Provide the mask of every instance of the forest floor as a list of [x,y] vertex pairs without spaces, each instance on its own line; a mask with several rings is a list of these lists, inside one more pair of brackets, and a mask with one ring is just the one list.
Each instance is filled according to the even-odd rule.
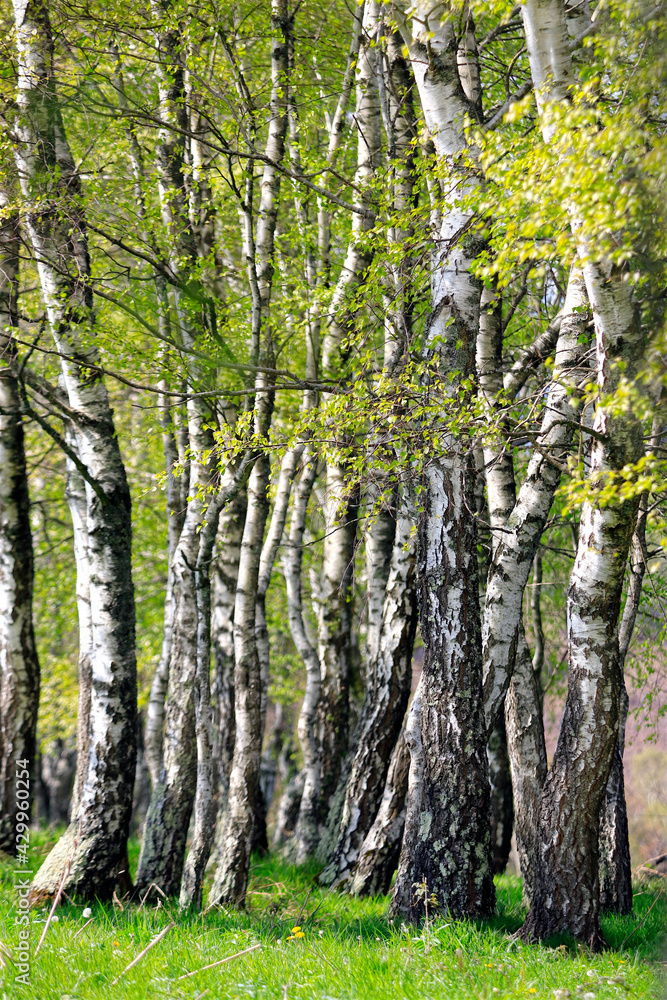
[[[520,880],[508,876],[497,879],[497,916],[486,922],[461,922],[439,917],[421,929],[387,919],[387,899],[358,900],[317,887],[315,867],[291,868],[270,857],[253,863],[247,912],[212,910],[204,916],[179,916],[176,903],[162,902],[156,907],[121,904],[92,907],[92,917],[83,916],[84,907],[66,902],[50,925],[40,952],[34,955],[49,912],[43,908],[31,912],[30,985],[18,983],[12,960],[17,951],[16,902],[17,864],[6,857],[0,860],[0,993],[1,1000],[120,1000],[124,998],[197,998],[305,1000],[445,1000],[460,997],[494,1000],[503,998],[599,1000],[667,996],[667,882],[636,884],[633,915],[625,918],[609,917],[602,919],[608,950],[597,956],[567,941],[538,946],[525,946],[513,936],[523,920]],[[53,835],[32,833],[31,862],[34,867],[53,841]],[[172,920],[175,925],[133,968],[123,971]],[[255,946],[261,946],[208,971],[203,967]],[[133,843],[131,864],[136,863],[137,845]]]

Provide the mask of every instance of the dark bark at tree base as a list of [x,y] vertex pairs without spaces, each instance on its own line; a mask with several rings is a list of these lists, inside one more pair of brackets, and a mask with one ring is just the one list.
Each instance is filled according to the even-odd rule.
[[360,897],[389,893],[392,877],[398,864],[405,823],[405,809],[410,763],[410,754],[402,730],[393,752],[387,776],[382,802],[376,818],[361,847],[357,864],[352,874],[350,893]]
[[[72,899],[83,902],[110,902],[115,891],[123,895],[131,888],[126,849],[127,829],[124,837],[119,837],[115,845],[111,845],[104,824],[100,824],[86,835],[81,833],[80,824],[72,822],[44,861],[33,883],[29,897],[31,907],[41,905],[54,896],[62,883],[62,888]],[[67,877],[62,881],[67,870]]]
[[628,824],[624,786],[623,761],[618,745],[614,755],[601,816],[599,841],[600,851],[599,869],[600,887],[600,907],[602,911],[622,915],[628,915],[632,909],[632,887],[628,832]]
[[305,779],[304,771],[302,769],[289,780],[281,796],[272,844],[273,850],[280,850],[285,857],[289,856],[290,846],[298,820]]
[[491,794],[490,812],[491,822],[491,839],[493,862],[493,870],[495,875],[503,874],[506,868],[510,852],[514,818],[513,796],[505,726],[504,720],[501,719],[490,735],[487,751],[488,756]]
[[359,855],[360,849],[377,813],[382,798],[391,752],[398,737],[409,697],[412,655],[417,623],[417,606],[415,588],[415,546],[411,538],[413,520],[403,511],[398,517],[387,576],[383,605],[373,659],[368,665],[367,688],[359,718],[352,741],[354,749],[350,754],[335,798],[341,801],[340,811],[332,808],[333,820],[328,823],[328,865],[319,878],[322,884],[338,883],[350,875]]

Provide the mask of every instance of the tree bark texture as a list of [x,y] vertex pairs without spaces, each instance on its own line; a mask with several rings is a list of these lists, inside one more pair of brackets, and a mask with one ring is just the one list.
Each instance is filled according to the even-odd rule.
[[490,734],[487,749],[491,795],[490,808],[492,856],[494,875],[504,874],[510,854],[514,819],[513,793],[507,742],[507,736],[504,719],[500,719]]
[[[629,700],[624,681],[621,690],[617,745],[614,755],[600,819],[599,845],[600,904],[603,911],[624,915],[632,911],[632,893],[631,868],[623,767],[623,756]],[[643,580],[648,560],[645,535],[646,529],[646,497],[642,497],[631,548],[630,573],[625,605],[619,631],[619,665],[622,673],[633,633],[640,602]]]
[[398,864],[405,824],[406,802],[410,764],[410,755],[403,726],[393,750],[380,806],[374,821],[361,847],[350,885],[350,893],[359,896],[373,896],[387,893]]
[[[166,505],[168,522],[167,535],[167,579],[163,623],[163,639],[160,657],[152,683],[147,709],[144,740],[146,760],[150,774],[152,789],[157,785],[162,765],[162,748],[165,708],[173,635],[174,604],[173,599],[173,561],[184,522],[185,510],[181,502],[181,486],[175,475],[175,469],[179,462],[178,448],[175,440],[169,396],[161,393],[158,399],[166,477]],[[161,300],[159,304],[159,323],[164,324],[168,303],[165,290],[160,282],[155,280]],[[162,382],[159,388],[166,388],[166,384]],[[167,333],[166,329],[160,332]]]
[[[85,481],[71,459],[66,459],[66,496],[73,529],[73,542],[76,570],[76,593],[79,640],[78,667],[76,770],[71,802],[70,817],[78,815],[80,800],[88,769],[92,677],[92,654],[93,634],[90,592],[90,564],[88,556],[88,536],[86,515],[87,503]],[[66,439],[72,450],[76,452],[76,440],[71,426],[66,429]]]
[[213,855],[216,862],[221,848],[228,803],[229,781],[233,759],[235,736],[234,691],[234,643],[233,634],[234,610],[241,546],[247,506],[247,495],[245,489],[220,514],[212,581],[211,604],[211,630],[214,662],[212,684],[213,720],[213,752],[216,777],[217,809]]
[[[502,299],[495,283],[490,287],[484,287],[481,297],[479,330],[476,346],[476,363],[479,395],[483,403],[488,425],[492,428],[503,389],[503,350]],[[514,806],[505,722],[502,716],[490,731],[487,749],[491,791],[491,833],[494,873],[498,874],[504,871],[509,857],[514,819]],[[488,516],[490,528],[490,561],[503,537],[503,530],[516,502],[513,455],[507,446],[498,442],[498,433],[507,429],[506,420],[492,437],[483,440],[482,461],[486,480]],[[466,38],[468,49],[474,40],[474,33],[472,39]],[[488,564],[484,580],[485,586],[489,575]],[[471,86],[476,74],[469,73]],[[463,55],[459,46],[459,64]]]
[[[402,856],[391,908],[416,920],[423,904],[412,896],[412,884],[426,882],[428,893],[435,893],[440,906],[455,916],[482,916],[492,912],[495,902],[491,861],[489,817],[489,782],[482,693],[481,652],[474,487],[475,471],[470,443],[445,433],[440,454],[424,472],[424,510],[419,527],[418,581],[420,622],[425,651],[422,679],[421,731],[423,771],[419,792],[419,816],[414,844],[409,851],[408,820],[417,804],[409,799]],[[457,239],[469,218],[457,204],[443,212],[438,247],[433,251],[431,284],[432,308],[425,349],[437,359],[441,378],[453,378],[453,383],[474,372],[481,286],[469,271],[474,248]],[[457,67],[457,41],[452,18],[445,12],[418,3],[412,11],[412,25],[401,19],[399,25],[410,56],[426,122],[439,157],[447,164],[464,148],[463,121],[470,108],[460,83]],[[450,183],[460,196],[467,181],[452,175]]]
[[254,457],[247,452],[232,475],[228,470],[226,484],[221,487],[208,505],[200,534],[200,541],[195,572],[197,621],[197,660],[194,685],[195,723],[197,753],[196,792],[194,807],[194,828],[182,879],[179,902],[181,909],[200,908],[204,876],[213,841],[215,816],[212,712],[210,690],[211,607],[210,569],[220,514],[224,506],[233,500],[241,488]]
[[523,880],[523,902],[529,906],[534,894],[540,798],[547,772],[547,761],[542,706],[535,673],[522,626],[520,626],[513,676],[505,699],[505,723],[511,770],[514,807],[514,823],[521,875]]
[[398,511],[381,619],[372,660],[368,663],[366,690],[353,741],[354,753],[344,787],[340,789],[342,804],[334,831],[333,847],[326,868],[320,877],[322,884],[339,884],[350,877],[365,838],[377,814],[385,786],[388,764],[401,727],[409,696],[412,672],[412,653],[417,624],[416,577],[416,540],[414,536],[414,520],[404,503]]
[[[173,556],[171,578],[172,629],[161,768],[154,788],[146,821],[136,881],[139,893],[156,884],[166,895],[178,894],[183,870],[187,834],[195,795],[197,772],[194,692],[198,658],[197,566],[203,510],[203,495],[215,472],[212,426],[216,420],[205,397],[193,394],[202,386],[202,372],[189,358],[187,414],[188,447],[190,452],[189,495],[183,524]],[[170,237],[170,266],[173,273],[186,281],[197,261],[196,240],[188,219],[185,181],[184,108],[184,69],[179,32],[165,20],[166,9],[157,3],[153,6],[158,25],[155,35],[156,68],[161,124],[156,152],[160,205],[163,224]],[[172,290],[184,347],[193,349],[201,332],[193,321],[176,285]]]
[[[32,797],[22,797],[36,787],[36,728],[39,703],[40,675],[32,618],[33,556],[29,496],[20,392],[17,377],[17,350],[11,333],[18,328],[17,301],[19,262],[19,220],[15,214],[6,214],[0,221],[0,850],[15,855],[17,846],[17,814],[28,825],[32,810]],[[7,196],[0,190],[0,209],[6,209]]]
[[33,899],[54,893],[69,865],[64,890],[91,899],[110,899],[124,863],[132,803],[136,748],[136,679],[134,598],[131,574],[131,501],[108,398],[97,364],[99,359],[95,347],[86,343],[81,331],[92,325],[90,266],[85,225],[78,197],[79,179],[67,141],[57,97],[53,63],[53,42],[46,5],[38,0],[27,2],[14,3],[18,65],[16,160],[21,188],[27,204],[25,224],[37,265],[49,323],[61,361],[62,378],[70,410],[76,412],[75,431],[77,451],[86,478],[86,517],[92,633],[91,699],[87,766],[77,816],[45,861],[33,882]]
[[[415,873],[414,858],[423,830],[422,817],[426,810],[425,782],[424,778],[425,766],[422,736],[422,706],[423,684],[421,678],[404,723],[403,736],[409,755],[409,764],[404,809],[403,831],[396,879],[390,902],[389,914],[416,919],[420,916],[419,900],[414,893],[416,881],[413,877]],[[396,776],[399,786],[403,771],[397,771]],[[395,763],[400,766],[400,756]]]

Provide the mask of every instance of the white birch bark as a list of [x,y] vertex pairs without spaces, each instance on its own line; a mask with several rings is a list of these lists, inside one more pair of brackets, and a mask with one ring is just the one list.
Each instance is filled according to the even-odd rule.
[[234,640],[233,635],[234,609],[241,547],[247,504],[247,496],[244,488],[230,505],[220,515],[212,581],[211,606],[211,628],[214,662],[212,684],[213,718],[213,750],[216,773],[217,807],[213,860],[217,863],[222,846],[228,801],[229,783],[234,751],[235,733],[234,698]]
[[[93,630],[90,595],[90,565],[88,553],[88,537],[86,513],[87,505],[85,481],[69,457],[66,462],[66,496],[73,529],[73,544],[76,568],[76,594],[79,644],[78,657],[78,677],[76,770],[70,810],[70,817],[78,815],[80,800],[88,769],[88,760],[92,673]],[[66,440],[76,454],[76,440],[72,427],[67,427]]]
[[[411,677],[409,669],[416,622],[416,600],[414,570],[414,542],[406,497],[391,489],[376,458],[384,428],[371,435],[366,507],[372,523],[365,529],[367,625],[365,648],[364,698],[318,850],[318,856],[328,863],[319,880],[338,884],[348,878],[358,850],[376,814],[385,781],[391,748],[398,736],[407,701]],[[401,220],[401,213],[408,213],[414,202],[414,139],[416,132],[413,101],[414,77],[403,53],[401,36],[393,32],[386,37],[386,52],[378,69],[379,94],[392,173],[390,181],[393,193],[392,220],[387,238],[398,245],[411,235],[411,223]],[[390,279],[385,296],[384,351],[381,385],[394,378],[403,361],[410,338],[412,310],[409,255],[403,254],[401,261],[390,266]]]
[[[492,729],[501,711],[513,668],[522,620],[523,596],[536,550],[560,480],[561,468],[566,458],[578,418],[576,398],[573,389],[586,349],[581,340],[585,325],[586,293],[580,270],[575,266],[571,272],[559,331],[552,383],[548,393],[540,431],[527,472],[510,515],[501,531],[497,531],[494,554],[487,581],[483,626],[484,684],[487,728]],[[512,482],[498,467],[499,490],[505,496],[498,500],[498,528],[502,527],[502,514],[509,506]],[[494,472],[498,464],[489,452],[489,468]]]
[[[30,816],[37,779],[35,736],[39,703],[40,671],[34,635],[32,614],[33,556],[29,496],[20,392],[17,377],[18,352],[12,334],[18,327],[17,302],[20,244],[18,215],[8,210],[8,195],[0,189],[0,209],[5,213],[0,222],[0,850],[13,855],[17,850],[16,811]],[[33,790],[28,800],[16,800],[17,787]],[[16,784],[21,776],[28,784]]]
[[132,803],[136,745],[136,668],[134,634],[134,602],[131,575],[131,538],[130,497],[106,389],[96,368],[99,356],[84,334],[93,321],[88,283],[90,272],[85,223],[79,204],[79,182],[67,140],[56,93],[51,32],[47,10],[37,2],[18,0],[14,4],[18,69],[16,161],[26,207],[25,225],[36,261],[49,323],[61,361],[62,377],[70,408],[80,416],[76,426],[77,453],[91,480],[86,483],[86,508],[92,632],[92,672],[88,766],[77,816],[37,873],[32,890],[34,898],[52,894],[60,883],[66,865],[71,864],[63,889],[88,898],[111,898],[123,864]]
[[[483,403],[483,418],[491,429],[498,423],[497,409],[503,390],[503,356],[502,300],[495,283],[482,289],[479,331],[476,348],[476,361],[479,396]],[[514,819],[514,805],[507,744],[507,733],[504,718],[500,717],[490,731],[487,749],[491,794],[491,833],[494,873],[499,874],[504,871],[509,857]],[[488,517],[490,529],[490,564],[503,536],[503,530],[516,501],[516,493],[512,452],[506,440],[507,422],[503,420],[491,435],[483,439],[482,464],[486,482]],[[485,584],[490,573],[486,567]],[[459,47],[459,63],[462,51]]]
[[425,783],[425,764],[422,727],[423,684],[421,678],[405,721],[404,738],[410,759],[405,800],[405,815],[403,823],[403,832],[396,880],[390,903],[390,915],[410,915],[419,909],[419,904],[414,895],[415,882],[411,880],[414,870],[413,854],[424,831],[424,818],[427,807]]
[[199,909],[201,905],[203,880],[214,836],[215,801],[214,794],[213,731],[210,683],[211,621],[211,602],[210,569],[221,510],[233,500],[242,487],[254,458],[251,453],[247,453],[232,474],[230,469],[226,476],[227,481],[209,503],[201,529],[195,572],[197,619],[197,661],[194,683],[195,724],[197,753],[196,793],[194,805],[194,829],[181,883],[179,905],[181,909],[193,908]]
[[[599,869],[601,910],[621,915],[629,914],[632,909],[632,877],[624,781],[623,758],[629,701],[624,679],[622,679],[617,743],[601,812],[599,841],[600,851]],[[648,561],[646,542],[647,496],[642,496],[631,548],[627,594],[619,629],[619,664],[622,676],[639,608],[643,581]]]

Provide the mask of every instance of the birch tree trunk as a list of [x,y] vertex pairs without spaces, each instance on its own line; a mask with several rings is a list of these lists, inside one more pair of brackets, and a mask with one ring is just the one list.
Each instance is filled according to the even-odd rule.
[[[179,461],[178,450],[174,434],[169,396],[162,392],[158,398],[167,488],[166,502],[167,518],[167,573],[163,625],[163,639],[160,657],[152,683],[146,715],[144,742],[146,760],[151,779],[151,787],[155,788],[159,779],[163,757],[162,750],[165,708],[173,635],[174,611],[173,593],[174,575],[173,561],[183,526],[185,512],[181,500],[181,488],[174,471]],[[156,280],[159,300],[158,305],[159,325],[166,327],[167,297],[161,282]],[[166,381],[162,379],[159,388],[167,389]],[[166,335],[168,331],[163,328],[162,333]]]
[[296,863],[300,864],[313,855],[319,838],[319,820],[322,778],[320,752],[317,729],[317,720],[321,686],[321,667],[318,655],[309,637],[302,606],[302,572],[303,540],[308,502],[316,474],[316,461],[309,449],[304,455],[304,465],[295,493],[288,540],[283,557],[283,568],[287,593],[289,624],[293,640],[306,668],[306,687],[297,725],[297,732],[303,756],[302,780],[303,784],[297,823],[294,832],[294,846],[292,852]]
[[247,504],[247,494],[243,488],[234,501],[223,510],[220,516],[212,583],[211,627],[214,662],[212,684],[213,718],[213,752],[216,775],[217,805],[213,859],[217,863],[222,845],[228,802],[229,782],[233,758],[235,737],[234,692],[234,644],[233,635],[234,607],[241,547]]
[[[418,584],[420,599],[420,622],[425,651],[422,675],[421,751],[412,754],[406,829],[391,910],[414,919],[421,915],[422,902],[413,898],[412,885],[425,882],[429,893],[435,893],[439,905],[455,916],[482,916],[492,912],[495,902],[491,862],[489,818],[489,781],[482,693],[481,650],[475,516],[475,469],[469,442],[444,432],[440,454],[424,472],[424,511],[419,528]],[[443,212],[437,251],[433,251],[431,284],[432,308],[425,349],[437,360],[441,382],[452,379],[452,389],[474,371],[481,288],[469,270],[475,249],[459,238],[470,217],[454,203]],[[419,4],[412,10],[412,27],[401,16],[398,23],[410,56],[426,122],[439,157],[447,164],[464,148],[463,121],[470,107],[461,87],[457,66],[457,41],[452,18],[447,9]],[[462,194],[466,182],[451,172],[452,202]],[[415,809],[419,816],[412,844],[408,820]],[[423,760],[423,780],[412,774],[417,759]]]
[[[162,765],[162,749],[165,709],[173,632],[173,560],[184,521],[187,493],[175,477],[174,471],[179,461],[179,451],[174,431],[167,379],[163,377],[159,380],[158,411],[161,429],[166,478],[167,537],[167,578],[164,606],[162,647],[158,664],[153,678],[146,714],[144,741],[144,753],[153,789],[157,785]],[[134,182],[133,187],[137,216],[144,230],[143,235],[147,245],[155,247],[157,242],[146,212],[144,158],[135,129],[129,127],[125,129]],[[164,344],[171,339],[168,291],[164,274],[153,266],[153,277],[156,299],[158,333]],[[112,43],[110,51],[114,64],[114,83],[121,111],[130,119],[121,55],[116,45]],[[166,370],[168,366],[168,352],[164,348],[162,362]],[[176,399],[177,410],[181,408],[181,402]]]
[[[187,834],[196,788],[197,766],[194,693],[198,659],[197,566],[203,510],[202,495],[215,473],[214,444],[212,432],[215,417],[206,398],[194,393],[203,385],[203,372],[188,360],[187,436],[190,455],[189,496],[184,520],[172,562],[172,629],[163,743],[163,759],[146,820],[136,880],[137,892],[145,892],[154,884],[169,896],[179,892],[183,868]],[[168,23],[168,6],[155,3],[153,10],[158,26],[155,37],[157,82],[160,105],[160,131],[156,154],[162,223],[170,238],[170,270],[182,280],[186,280],[196,262],[196,241],[188,220],[184,171],[185,157],[184,134],[185,96],[181,41],[178,31]],[[201,331],[193,324],[179,287],[173,286],[173,294],[182,341],[187,350],[193,348]]]
[[[624,784],[623,757],[626,725],[629,703],[627,691],[623,680],[621,689],[617,745],[613,760],[600,819],[600,860],[599,865],[601,910],[623,915],[632,911],[632,885],[627,813]],[[647,501],[645,495],[641,501],[631,548],[630,575],[625,604],[619,631],[619,664],[622,675],[635,624],[640,602],[643,580],[648,561],[645,533],[647,513]]]
[[[533,892],[536,848],[537,812],[547,767],[541,702],[523,629],[523,595],[534,558],[560,479],[560,471],[570,446],[576,418],[576,384],[585,355],[586,295],[581,271],[573,267],[560,320],[552,383],[548,392],[539,435],[527,473],[516,498],[511,454],[491,440],[485,444],[484,454],[493,542],[493,555],[488,574],[483,627],[487,701],[485,707],[488,727],[493,731],[498,724],[493,715],[505,703],[505,727],[512,776],[514,819],[523,883],[524,900],[529,904]],[[489,414],[502,389],[502,352],[497,329],[483,310],[477,356],[480,385]]]
[[[66,463],[66,497],[72,522],[74,552],[76,567],[76,595],[79,638],[76,767],[70,810],[70,818],[77,815],[88,768],[92,675],[93,631],[90,592],[90,564],[88,554],[88,537],[86,513],[87,503],[85,481],[69,457]],[[66,430],[66,439],[72,450],[76,452],[75,436],[70,425]]]
[[[413,893],[417,883],[411,880],[415,870],[413,856],[421,838],[422,830],[422,819],[427,810],[425,787],[425,764],[422,734],[422,721],[423,683],[421,678],[404,724],[404,739],[409,755],[409,765],[402,838],[395,884],[390,903],[389,914],[416,919],[421,915],[418,897]],[[400,771],[397,775],[399,785],[402,776]],[[397,766],[401,758],[397,757]]]
[[[352,584],[358,501],[356,495],[348,498],[345,465],[334,456],[328,458],[325,477],[325,532],[322,573],[316,607],[318,622],[318,650],[322,673],[320,721],[322,764],[322,800],[325,812],[336,787],[348,744],[349,710],[349,691],[351,660]],[[379,6],[376,0],[366,0],[363,10],[362,32],[355,78],[356,100],[354,122],[357,133],[357,164],[355,176],[354,203],[361,211],[353,214],[351,235],[344,264],[334,292],[322,343],[322,367],[324,378],[340,377],[343,361],[342,342],[350,322],[349,294],[362,279],[370,260],[368,252],[361,244],[360,237],[371,225],[363,210],[368,208],[369,184],[378,165],[381,152],[381,128],[378,86],[378,51],[377,46]]]
[[[547,398],[539,436],[526,475],[502,532],[498,532],[492,561],[487,580],[483,627],[485,709],[488,729],[492,728],[502,710],[503,701],[512,674],[522,621],[523,596],[535,555],[555,494],[577,421],[577,395],[573,390],[586,350],[583,340],[587,318],[587,299],[581,270],[574,266],[569,278],[565,304],[560,322],[553,379]],[[497,516],[499,528],[514,490],[513,479],[495,461],[490,451],[484,458],[497,483],[498,501],[489,500],[492,517]]]
[[213,733],[210,688],[211,613],[210,598],[210,568],[221,509],[232,500],[241,488],[254,457],[249,451],[240,462],[232,475],[228,470],[227,482],[213,498],[208,506],[200,534],[200,541],[195,572],[197,617],[197,662],[194,683],[195,718],[197,753],[196,793],[194,807],[194,826],[192,840],[183,873],[179,902],[181,910],[193,907],[198,910],[201,906],[203,880],[213,840],[215,810],[212,741]]
[[[286,450],[281,462],[271,519],[262,550],[258,577],[255,616],[255,634],[259,661],[262,693],[260,726],[262,743],[266,726],[270,664],[270,643],[266,617],[266,597],[277,553],[283,536],[292,485],[304,447],[303,441]],[[265,798],[261,781],[257,786],[256,795],[255,827],[253,834],[253,849],[268,852],[266,821],[269,804]]]
[[[220,860],[211,892],[211,900],[244,906],[254,823],[256,793],[259,779],[262,733],[262,680],[256,636],[256,609],[263,536],[269,506],[267,492],[270,476],[269,454],[261,454],[253,467],[248,488],[248,503],[241,550],[234,615],[236,737],[229,789],[229,805]],[[254,311],[252,339],[258,346],[260,368],[273,368],[275,351],[269,311],[274,265],[274,245],[281,175],[274,165],[283,162],[288,123],[289,54],[292,23],[285,0],[273,0],[271,9],[272,31],[272,88],[270,102],[271,113],[266,148],[267,161],[264,167],[251,279],[258,292],[257,307]],[[273,377],[258,371],[255,384],[254,429],[257,440],[265,440],[270,426],[274,400]]]
[[11,333],[18,328],[17,301],[20,241],[18,216],[7,211],[8,197],[0,190],[0,209],[5,213],[0,222],[0,850],[15,855],[17,847],[17,814],[25,814],[24,822],[30,823],[33,797],[17,799],[16,792],[36,788],[37,777],[35,736],[39,703],[40,671],[34,636],[32,615],[33,557],[29,496],[20,393],[17,378],[17,350]]
[[319,880],[324,884],[339,884],[350,877],[363,842],[377,814],[386,781],[388,762],[397,739],[408,702],[412,672],[412,653],[417,624],[417,610],[415,586],[416,564],[416,540],[413,535],[414,521],[405,503],[398,515],[378,637],[373,660],[368,664],[366,690],[353,742],[355,748],[343,794],[343,799],[335,832],[336,836],[327,866]]
[[[642,453],[642,428],[632,413],[618,415],[598,403],[592,431],[597,433],[592,446],[590,496],[582,506],[577,552],[568,595],[568,694],[556,750],[541,800],[535,894],[522,934],[526,939],[538,939],[560,931],[570,933],[595,949],[601,948],[598,848],[599,816],[617,742],[622,675],[619,662],[618,621],[625,564],[636,517],[636,503],[612,500],[602,507],[597,501],[601,477],[636,461]],[[595,322],[598,383],[601,395],[613,393],[618,384],[620,361],[626,378],[634,378],[643,350],[643,336],[630,285],[581,238],[580,247],[584,276]],[[540,112],[548,112],[548,102],[566,98],[573,72],[564,7],[555,0],[527,0],[522,9],[530,64]],[[546,113],[542,123],[545,142],[551,139],[552,128]],[[571,206],[571,223],[576,236],[580,230],[575,204]]]
[[[331,805],[317,855],[328,864],[320,879],[325,885],[347,879],[379,805],[391,752],[405,711],[411,678],[411,660],[416,622],[416,601],[414,571],[414,543],[406,499],[388,488],[375,452],[382,448],[376,435],[371,434],[369,479],[366,504],[373,521],[365,533],[367,584],[367,625],[363,704]],[[386,37],[386,52],[377,68],[380,99],[392,172],[391,181],[393,196],[392,215],[400,219],[414,204],[414,138],[416,134],[413,100],[414,79],[403,53],[401,36],[393,32]],[[410,258],[405,254],[401,262],[392,266],[385,301],[383,380],[391,380],[400,368],[409,340],[411,325]],[[390,226],[389,239],[398,245],[411,235],[410,223]],[[374,516],[373,507],[380,500],[381,508]],[[381,499],[382,491],[393,494]]]
[[89,899],[110,899],[124,863],[132,802],[136,748],[136,674],[133,589],[131,575],[131,501],[106,389],[99,373],[97,352],[82,333],[92,325],[90,270],[85,224],[78,201],[79,180],[67,141],[57,97],[50,23],[45,6],[36,0],[25,2],[14,3],[18,65],[17,130],[16,158],[21,188],[27,204],[26,227],[37,265],[49,322],[61,361],[62,375],[70,409],[78,414],[75,431],[78,455],[86,477],[86,517],[92,633],[92,675],[87,769],[76,816],[35,877],[32,890],[33,899],[54,893],[68,867],[63,889]]
[[373,896],[387,893],[398,863],[405,824],[406,799],[410,766],[410,753],[405,739],[404,724],[392,753],[380,807],[373,823],[362,844],[352,877],[350,892],[358,896]]
[[[498,874],[504,871],[509,857],[514,819],[514,804],[505,723],[502,716],[491,730],[487,747],[491,793],[491,833],[494,873]],[[503,390],[503,358],[502,300],[495,284],[482,290],[479,331],[476,348],[476,362],[479,391],[490,428],[494,425],[494,414]],[[509,429],[505,420],[496,430],[495,436],[483,442],[482,459],[487,488],[489,522],[491,530],[490,563],[503,537],[502,532],[516,501],[516,494],[512,453],[507,444],[499,443],[496,435]],[[485,586],[490,575],[487,567],[484,582]],[[459,48],[459,64],[463,57]],[[469,72],[469,76],[474,79],[475,75]]]

